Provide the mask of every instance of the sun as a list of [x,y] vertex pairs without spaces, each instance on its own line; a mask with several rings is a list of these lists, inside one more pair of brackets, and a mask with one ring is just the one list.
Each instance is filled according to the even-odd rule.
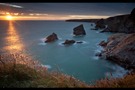
[[6,18],[6,20],[13,20],[13,16],[9,15],[7,15]]

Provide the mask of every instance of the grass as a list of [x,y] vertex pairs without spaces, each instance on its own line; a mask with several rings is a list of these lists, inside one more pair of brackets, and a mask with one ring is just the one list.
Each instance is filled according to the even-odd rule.
[[135,88],[135,74],[130,74],[128,75],[127,75],[122,78],[113,78],[109,80],[110,79],[104,79],[97,81],[95,85],[93,86],[96,88]]
[[47,68],[41,66],[41,65],[38,61],[34,60],[31,58],[28,57],[30,56],[19,54],[3,54],[5,55],[0,55],[0,87],[5,88],[9,87],[16,88],[131,88],[135,87],[135,74],[131,74],[127,75],[122,78],[117,78],[105,79],[97,80],[95,84],[94,85],[90,84],[89,85],[71,76],[63,74],[63,73],[57,71],[49,72],[48,72]]
[[28,87],[32,87],[37,88],[41,87],[46,88],[52,88],[65,87],[69,88],[76,87],[88,87],[88,85],[83,82],[82,82],[78,80],[73,77],[63,74],[59,72],[54,71],[52,72],[48,72],[46,67],[42,67],[40,63],[37,61],[33,60],[30,58],[28,58],[29,56],[19,54],[3,54],[5,55],[0,55],[0,87],[17,87],[19,88],[24,87],[22,88]]

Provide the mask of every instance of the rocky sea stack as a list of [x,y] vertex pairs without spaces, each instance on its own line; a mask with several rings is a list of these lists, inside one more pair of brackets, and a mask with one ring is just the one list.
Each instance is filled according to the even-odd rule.
[[66,41],[62,44],[66,45],[70,45],[75,43],[75,40],[64,40]]
[[47,37],[45,43],[52,42],[56,40],[58,40],[57,34],[53,33]]
[[73,29],[73,34],[77,36],[78,35],[86,35],[86,33],[84,29],[83,24],[82,24],[78,26]]

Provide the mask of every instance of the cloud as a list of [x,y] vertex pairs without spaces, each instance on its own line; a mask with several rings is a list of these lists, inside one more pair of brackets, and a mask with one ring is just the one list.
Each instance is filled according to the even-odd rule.
[[0,5],[8,6],[16,8],[22,8],[24,7],[12,4],[2,3],[0,3]]
[[89,19],[87,18],[92,19],[97,19],[104,18],[108,18],[110,16],[104,15],[69,15],[69,17],[75,19],[73,18],[80,19]]

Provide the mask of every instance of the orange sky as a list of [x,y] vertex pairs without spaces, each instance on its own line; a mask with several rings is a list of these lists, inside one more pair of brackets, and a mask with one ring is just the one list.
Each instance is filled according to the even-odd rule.
[[13,20],[59,20],[76,19],[96,19],[107,18],[111,16],[121,15],[125,14],[129,14],[131,12],[135,5],[135,3],[0,3],[0,20],[6,20],[5,16],[7,15],[11,15],[13,16]]
[[[25,15],[16,15],[18,14],[12,16],[11,14],[13,20],[60,20],[75,19],[98,19],[103,18],[107,18],[110,16],[104,16],[90,15],[46,15],[48,14],[44,15],[39,15],[41,14],[37,15],[39,14],[36,15],[32,14],[25,16],[27,15],[23,16]],[[0,16],[0,20],[7,20],[6,16],[7,18],[7,15],[2,15],[4,16]]]

